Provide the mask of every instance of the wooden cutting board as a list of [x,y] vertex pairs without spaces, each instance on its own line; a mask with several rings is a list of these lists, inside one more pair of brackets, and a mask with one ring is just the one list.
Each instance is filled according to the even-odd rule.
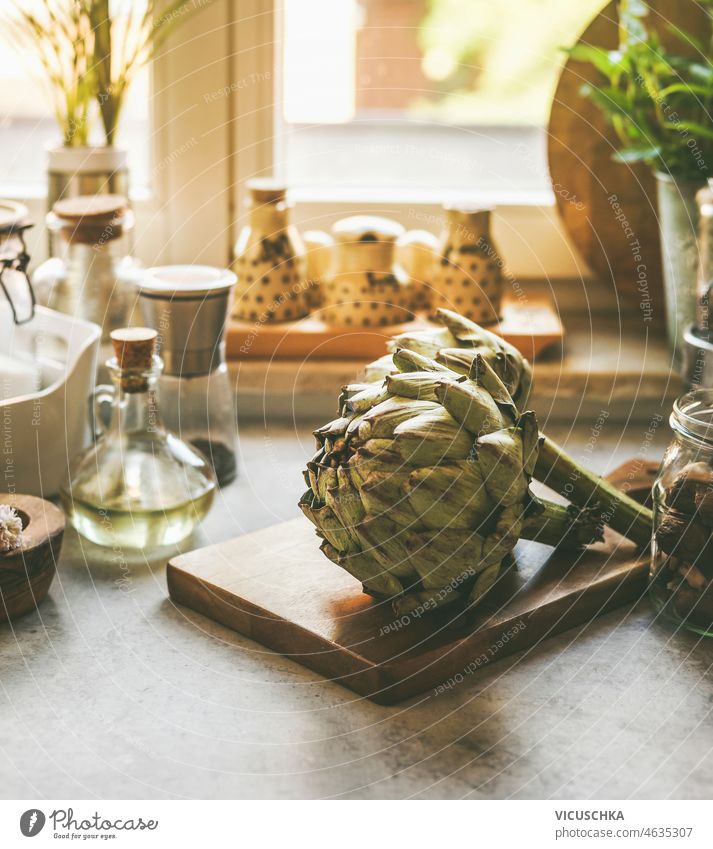
[[[409,323],[387,327],[363,328],[330,326],[317,317],[311,316],[299,321],[259,325],[254,323],[231,320],[226,331],[226,353],[230,359],[261,358],[292,359],[358,359],[362,361],[378,358],[387,352],[387,342],[396,335],[412,330],[434,327],[426,318],[419,318]],[[528,297],[524,302],[511,301],[504,304],[502,320],[490,329],[502,336],[528,358],[533,359],[548,348],[563,341],[563,327],[556,309],[549,300]]]
[[[645,590],[649,558],[639,556],[631,543],[611,531],[604,542],[581,552],[555,552],[539,544],[520,542],[516,551],[517,568],[509,569],[489,598],[487,606],[456,622],[447,609],[410,619],[397,619],[388,603],[379,603],[361,592],[361,584],[321,555],[312,525],[302,518],[173,558],[168,565],[168,588],[173,600],[215,620],[381,704],[392,704],[423,692],[462,683],[485,664],[539,643],[542,639],[588,621],[617,606],[638,599]],[[627,484],[631,491],[650,490],[656,467],[647,465],[642,471],[628,463],[609,478]]]

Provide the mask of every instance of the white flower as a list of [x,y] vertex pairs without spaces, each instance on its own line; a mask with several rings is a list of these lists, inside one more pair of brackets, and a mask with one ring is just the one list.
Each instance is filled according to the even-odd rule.
[[13,508],[6,504],[0,504],[0,552],[7,552],[22,546],[22,522],[18,514]]

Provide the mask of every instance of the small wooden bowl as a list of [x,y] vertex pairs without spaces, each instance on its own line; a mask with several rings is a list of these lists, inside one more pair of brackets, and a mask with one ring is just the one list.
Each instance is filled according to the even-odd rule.
[[23,523],[23,545],[15,550],[0,554],[0,622],[12,620],[37,608],[47,595],[55,573],[55,565],[60,551],[65,525],[65,517],[62,511],[51,503],[41,498],[25,495],[0,494],[0,504],[7,504],[16,510]]

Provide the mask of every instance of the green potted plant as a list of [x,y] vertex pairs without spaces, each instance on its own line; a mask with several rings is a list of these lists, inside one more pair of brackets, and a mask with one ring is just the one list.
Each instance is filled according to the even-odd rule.
[[[40,0],[30,6],[22,0],[16,0],[6,17],[11,33],[36,56],[52,96],[55,115],[63,139],[48,150],[48,206],[63,195],[103,193],[128,194],[127,153],[116,142],[118,126],[129,89],[138,72],[148,64],[169,35],[195,11],[207,5],[190,0],[175,0],[158,9],[155,0],[140,4],[128,3],[113,12],[109,0]],[[91,144],[91,132],[98,113],[103,128],[104,144]]]
[[[710,118],[713,100],[713,0],[699,0],[701,24],[695,34],[651,14],[650,4],[639,0],[622,0],[619,4],[619,46],[614,51],[580,43],[570,51],[573,57],[593,64],[605,80],[599,85],[584,85],[581,94],[592,99],[616,132],[620,147],[613,158],[622,163],[647,163],[656,176],[659,226],[661,233],[669,340],[674,348],[679,348],[684,327],[695,320],[697,251],[696,240],[698,216],[696,193],[713,174],[713,123]],[[665,42],[657,28],[665,27]]]

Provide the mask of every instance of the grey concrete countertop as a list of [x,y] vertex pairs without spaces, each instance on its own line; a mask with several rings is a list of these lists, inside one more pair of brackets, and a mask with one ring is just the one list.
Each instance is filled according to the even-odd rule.
[[[122,566],[107,553],[80,541],[70,529],[50,596],[38,612],[0,630],[0,785],[3,798],[44,798],[447,797],[527,798],[710,797],[713,786],[713,684],[710,677],[713,643],[659,624],[646,601],[608,614],[587,626],[548,640],[534,649],[482,668],[451,690],[388,708],[374,705],[242,637],[167,600],[164,556],[151,564],[140,558]],[[241,434],[241,478],[222,493],[200,533],[184,547],[191,548],[294,517],[301,484],[299,471],[312,446],[308,428],[252,427]],[[607,422],[591,454],[593,466],[611,469],[632,455],[658,457],[668,437],[663,425],[651,446],[638,425],[623,438],[616,424]],[[568,445],[583,448],[590,434],[583,423]]]

